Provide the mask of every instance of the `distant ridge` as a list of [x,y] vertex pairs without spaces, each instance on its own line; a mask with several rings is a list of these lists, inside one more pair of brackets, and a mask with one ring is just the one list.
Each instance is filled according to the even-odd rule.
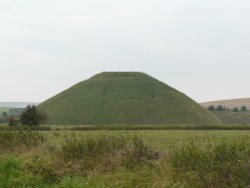
[[23,108],[27,106],[28,105],[37,105],[40,103],[30,102],[0,102],[0,107],[13,108]]
[[200,105],[207,108],[208,107],[214,105],[212,106],[216,106],[221,105],[231,109],[235,107],[241,108],[240,107],[242,106],[246,106],[249,110],[250,108],[250,98],[241,98],[239,99],[234,99],[222,100],[206,102],[200,103]]
[[194,101],[182,93],[144,73],[134,72],[103,72],[105,73],[98,74],[87,80],[79,83],[57,95],[40,104],[38,107],[48,113],[49,120],[49,124],[66,125],[77,125],[82,124],[86,125],[91,124],[99,125],[138,124],[203,124],[218,124],[222,123],[217,118]]

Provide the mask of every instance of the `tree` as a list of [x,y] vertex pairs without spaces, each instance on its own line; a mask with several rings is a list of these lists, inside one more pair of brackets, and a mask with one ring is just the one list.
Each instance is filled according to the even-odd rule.
[[223,106],[219,105],[216,107],[217,112],[218,111],[223,111],[225,108]]
[[240,110],[236,107],[234,107],[233,110],[233,112],[238,112]]
[[43,124],[47,121],[47,115],[43,112],[39,111],[35,105],[29,106],[31,105],[28,105],[25,110],[21,115],[20,117],[20,121],[22,125],[35,126],[37,126]]
[[3,112],[2,115],[3,117],[7,119],[8,117],[8,113],[7,112]]
[[247,111],[247,107],[245,106],[241,106],[241,112],[246,112]]
[[9,126],[17,126],[19,123],[19,119],[13,116],[12,116],[10,117],[9,118],[9,123],[8,121]]
[[209,106],[208,109],[210,111],[215,111],[215,107],[213,106]]

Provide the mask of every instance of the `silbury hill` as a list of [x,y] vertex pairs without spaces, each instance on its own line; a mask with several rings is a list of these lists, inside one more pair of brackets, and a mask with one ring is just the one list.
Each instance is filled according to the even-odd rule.
[[63,125],[109,125],[154,124],[158,125],[163,124],[192,124],[199,125],[220,124],[220,122],[217,118],[194,101],[182,93],[155,79],[144,73],[130,72],[106,72],[96,75],[89,79],[81,82],[42,103],[38,107],[48,113],[49,120],[48,124]]

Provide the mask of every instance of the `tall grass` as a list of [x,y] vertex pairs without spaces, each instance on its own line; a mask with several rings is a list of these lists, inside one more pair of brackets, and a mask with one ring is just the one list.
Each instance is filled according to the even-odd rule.
[[1,125],[0,127],[0,131],[22,131],[26,130],[35,131],[47,131],[51,130],[51,127],[49,126],[43,126],[45,125],[41,126],[22,126],[18,125],[20,126],[15,126]]
[[62,147],[63,156],[68,159],[80,159],[84,157],[94,157],[101,154],[106,153],[111,153],[118,152],[118,150],[122,150],[127,147],[128,143],[128,142],[124,136],[120,136],[108,135],[103,134],[98,136],[99,137],[95,137],[88,135],[84,138],[81,139],[77,138],[66,138],[64,143]]
[[193,184],[194,187],[208,187],[206,188],[215,187],[221,188],[224,187],[248,187],[250,184],[250,144],[242,142],[243,143],[231,143],[225,141],[217,145],[207,144],[202,146],[196,143],[184,144],[174,150],[171,156],[170,161],[171,165],[175,168],[180,177],[186,180],[189,184]]
[[[164,152],[156,152],[148,141],[137,134],[103,133],[79,137],[69,131],[66,137],[60,141],[56,148],[50,148],[50,143],[46,141],[44,134],[37,131],[4,131],[0,133],[0,187],[6,188],[19,187],[55,188],[64,187],[135,187],[142,188],[146,187],[159,188],[164,187],[175,188],[203,188],[250,187],[250,143],[244,142],[239,142],[235,143],[230,140],[225,140],[221,142],[215,142],[204,139],[195,139],[191,142],[187,142],[177,146],[176,145]],[[59,137],[65,135],[60,133]],[[37,147],[41,145],[42,143],[44,147]],[[21,149],[18,153],[14,151]]]
[[137,167],[149,163],[150,160],[157,159],[157,152],[153,152],[149,143],[144,141],[141,137],[135,134],[133,136],[113,135],[106,135],[104,134],[93,137],[94,136],[87,136],[81,139],[71,138],[66,138],[65,142],[62,146],[62,154],[63,158],[69,161],[74,161],[78,160],[86,168],[94,168],[101,165],[103,171],[109,170],[113,170],[117,168],[122,166],[126,168]]
[[250,130],[250,125],[191,125],[186,124],[182,125],[116,125],[88,126],[71,126],[73,127],[67,126],[60,126],[60,128],[56,128],[56,126],[53,127],[58,130],[63,130],[82,131],[102,130],[150,130]]
[[0,133],[0,150],[5,151],[6,151],[23,148],[29,148],[36,147],[41,144],[45,142],[46,140],[45,135],[44,137],[41,133],[32,131],[3,131],[1,132]]

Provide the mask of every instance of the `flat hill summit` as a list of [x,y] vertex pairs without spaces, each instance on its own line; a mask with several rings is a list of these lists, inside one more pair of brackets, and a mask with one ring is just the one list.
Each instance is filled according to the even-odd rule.
[[81,82],[40,104],[38,107],[47,112],[49,119],[49,124],[62,125],[112,125],[147,124],[219,124],[220,122],[217,118],[194,101],[184,94],[144,73],[136,72],[105,72],[96,75],[85,81]]

